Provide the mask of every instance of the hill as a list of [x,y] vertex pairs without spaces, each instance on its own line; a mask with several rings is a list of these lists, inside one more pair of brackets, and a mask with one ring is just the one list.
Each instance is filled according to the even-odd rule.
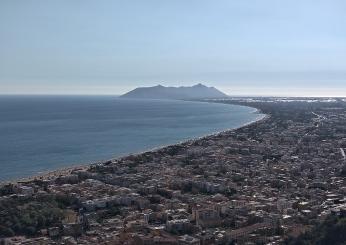
[[208,87],[202,84],[198,84],[190,87],[167,87],[160,85],[155,86],[151,87],[140,87],[133,90],[121,96],[123,98],[128,98],[149,99],[200,99],[209,98],[207,99],[216,98],[224,98],[228,97],[227,95],[213,87]]
[[326,220],[316,226],[310,231],[301,235],[296,238],[291,237],[286,240],[285,244],[290,245],[308,245],[312,244],[321,245],[344,245],[346,241],[346,217],[338,217],[333,215],[329,215]]

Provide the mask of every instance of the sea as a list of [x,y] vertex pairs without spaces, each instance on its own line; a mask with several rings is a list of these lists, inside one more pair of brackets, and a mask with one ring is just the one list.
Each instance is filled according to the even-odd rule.
[[62,168],[87,164],[119,157],[130,154],[137,153],[207,135],[228,129],[233,129],[264,117],[253,108],[243,106],[215,103],[166,100],[147,100],[125,99],[113,96],[15,96],[0,96],[0,181],[6,181],[19,179]]

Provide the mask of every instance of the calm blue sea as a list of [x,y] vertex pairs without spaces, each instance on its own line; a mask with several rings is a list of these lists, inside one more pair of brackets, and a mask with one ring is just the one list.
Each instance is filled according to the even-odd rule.
[[255,113],[253,108],[230,105],[193,102],[153,100],[132,100],[106,96],[0,96],[0,181],[30,176],[46,171],[76,165],[85,164],[151,149],[158,146],[170,144],[227,129],[237,127],[263,116]]

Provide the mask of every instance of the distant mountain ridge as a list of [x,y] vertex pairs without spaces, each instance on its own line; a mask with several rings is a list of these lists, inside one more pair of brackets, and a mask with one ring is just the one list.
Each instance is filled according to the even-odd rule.
[[139,87],[121,96],[123,98],[128,98],[149,99],[202,99],[209,98],[207,99],[216,98],[224,98],[228,97],[226,94],[213,87],[208,87],[200,83],[190,87],[180,86],[182,87],[167,87],[160,85],[155,86],[151,87]]

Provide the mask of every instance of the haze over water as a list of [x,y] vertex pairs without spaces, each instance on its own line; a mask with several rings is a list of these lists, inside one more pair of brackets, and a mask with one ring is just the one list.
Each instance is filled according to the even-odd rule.
[[254,112],[254,108],[230,105],[194,102],[147,100],[136,100],[120,99],[108,96],[76,96],[0,96],[0,103],[0,181],[35,175],[41,172],[86,163],[98,161],[151,149],[163,145],[171,144],[223,130],[237,127],[263,116]]

